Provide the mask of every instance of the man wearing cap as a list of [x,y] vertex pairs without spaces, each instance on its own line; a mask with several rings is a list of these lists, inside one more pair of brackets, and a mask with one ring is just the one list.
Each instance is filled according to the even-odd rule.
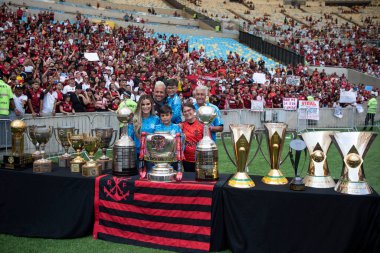
[[369,122],[370,120],[371,122],[371,126],[369,130],[372,131],[373,129],[375,115],[377,111],[377,107],[378,101],[377,103],[376,95],[375,94],[371,94],[371,99],[368,101],[367,106],[368,107],[367,114],[365,120],[365,126],[363,130],[367,130],[366,129]]
[[2,80],[2,74],[0,73],[1,74],[0,79],[0,118],[5,117],[3,118],[7,118],[10,112],[10,106],[13,107],[14,107],[13,97],[13,93],[11,87],[6,83]]
[[72,106],[76,113],[77,112],[86,112],[86,107],[84,106],[88,103],[86,98],[83,96],[82,91],[82,85],[79,84],[75,86],[75,92],[73,93],[71,93],[70,97],[72,104]]

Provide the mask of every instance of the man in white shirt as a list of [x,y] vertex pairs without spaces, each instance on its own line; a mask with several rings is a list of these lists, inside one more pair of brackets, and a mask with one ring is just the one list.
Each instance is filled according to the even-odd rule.
[[58,97],[58,95],[56,91],[54,91],[53,86],[54,85],[49,85],[46,90],[45,93],[43,100],[42,112],[42,116],[51,116],[49,115],[55,116],[56,104]]
[[15,114],[18,116],[23,116],[25,113],[25,108],[27,104],[28,98],[24,93],[23,95],[23,86],[19,84],[15,86],[15,87],[13,99],[15,107]]
[[68,85],[64,86],[63,90],[62,91],[63,94],[74,93],[75,91],[75,81],[73,77],[71,77],[68,82]]

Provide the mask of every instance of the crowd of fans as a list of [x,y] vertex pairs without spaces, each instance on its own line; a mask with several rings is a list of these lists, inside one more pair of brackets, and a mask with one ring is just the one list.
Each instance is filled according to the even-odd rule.
[[[105,23],[93,23],[81,17],[73,24],[66,20],[62,22],[54,22],[54,12],[41,12],[37,15],[27,15],[26,21],[22,21],[25,12],[20,8],[15,12],[3,4],[0,9],[0,72],[2,79],[13,88],[16,114],[30,113],[37,116],[58,112],[68,114],[78,112],[115,111],[123,100],[131,100],[138,101],[140,96],[146,94],[150,95],[157,81],[167,82],[170,78],[178,83],[177,92],[183,101],[192,99],[192,91],[200,85],[209,87],[209,101],[221,109],[251,108],[251,100],[262,100],[266,108],[281,108],[283,97],[319,100],[321,107],[331,107],[338,101],[341,88],[348,90],[353,89],[359,92],[357,103],[365,101],[370,95],[370,91],[365,90],[363,86],[355,86],[349,83],[345,76],[329,75],[315,71],[310,74],[305,66],[299,65],[266,69],[264,61],[248,61],[236,53],[229,53],[227,60],[206,57],[204,49],[189,49],[189,41],[182,41],[179,37],[162,35],[155,37],[152,30],[134,26],[111,28]],[[254,73],[265,73],[267,81],[263,84],[257,83],[252,77]],[[286,84],[288,75],[300,76],[299,85]],[[89,61],[84,53],[98,53],[99,61]]]

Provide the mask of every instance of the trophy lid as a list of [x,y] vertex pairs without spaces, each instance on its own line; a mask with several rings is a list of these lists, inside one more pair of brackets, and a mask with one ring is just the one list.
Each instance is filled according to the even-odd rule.
[[127,123],[132,119],[133,115],[133,114],[132,110],[127,107],[124,107],[122,108],[117,111],[117,116],[118,120],[122,123]]
[[305,149],[306,147],[306,145],[304,141],[297,139],[296,140],[292,140],[289,145],[290,145],[290,148],[297,151],[301,151]]
[[200,122],[205,124],[209,124],[217,117],[217,113],[216,113],[214,108],[210,106],[201,106],[197,111],[197,118]]

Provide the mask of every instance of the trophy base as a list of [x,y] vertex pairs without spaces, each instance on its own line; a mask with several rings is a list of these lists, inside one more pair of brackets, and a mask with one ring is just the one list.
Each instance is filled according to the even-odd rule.
[[303,180],[303,182],[305,185],[305,186],[313,188],[332,188],[335,186],[335,182],[331,176],[316,176],[306,175]]
[[228,185],[235,188],[251,188],[255,186],[254,182],[246,172],[238,172],[228,181]]
[[3,163],[1,168],[15,170],[23,170],[33,165],[33,159],[31,154],[25,154],[27,153],[20,155],[14,155],[8,154],[3,156]]
[[100,164],[94,165],[88,165],[86,164],[82,166],[82,175],[86,177],[96,177],[102,174],[101,166]]
[[290,190],[297,191],[304,191],[305,189],[305,185],[302,180],[302,178],[298,177],[294,178],[290,183]]
[[50,160],[44,159],[40,159],[35,161],[34,160],[33,167],[33,172],[36,173],[42,173],[51,172],[52,170],[52,161]]
[[288,181],[283,175],[281,171],[276,169],[272,169],[267,173],[269,174],[262,178],[262,182],[266,184],[277,185],[284,185],[288,183]]
[[339,180],[336,185],[334,189],[337,192],[344,193],[342,194],[357,195],[367,195],[372,194],[372,190],[368,183],[364,181],[356,182],[352,182],[345,180]]
[[99,159],[98,158],[97,163],[100,164],[102,173],[103,174],[107,173],[112,171],[112,161],[111,159],[105,160],[107,159]]
[[153,166],[152,171],[151,173],[148,173],[147,177],[149,181],[160,182],[168,182],[175,181],[176,179],[176,174],[173,169],[169,164],[163,163],[165,164],[161,164],[158,166]]
[[70,164],[70,171],[73,173],[80,173],[82,172],[82,168],[85,163],[86,162],[76,163],[75,163],[71,161]]
[[195,179],[199,181],[216,181],[219,179],[219,175],[218,170],[213,168],[211,169],[200,168],[196,168],[196,177]]
[[61,168],[69,168],[70,166],[71,157],[61,156],[58,159],[58,167]]

